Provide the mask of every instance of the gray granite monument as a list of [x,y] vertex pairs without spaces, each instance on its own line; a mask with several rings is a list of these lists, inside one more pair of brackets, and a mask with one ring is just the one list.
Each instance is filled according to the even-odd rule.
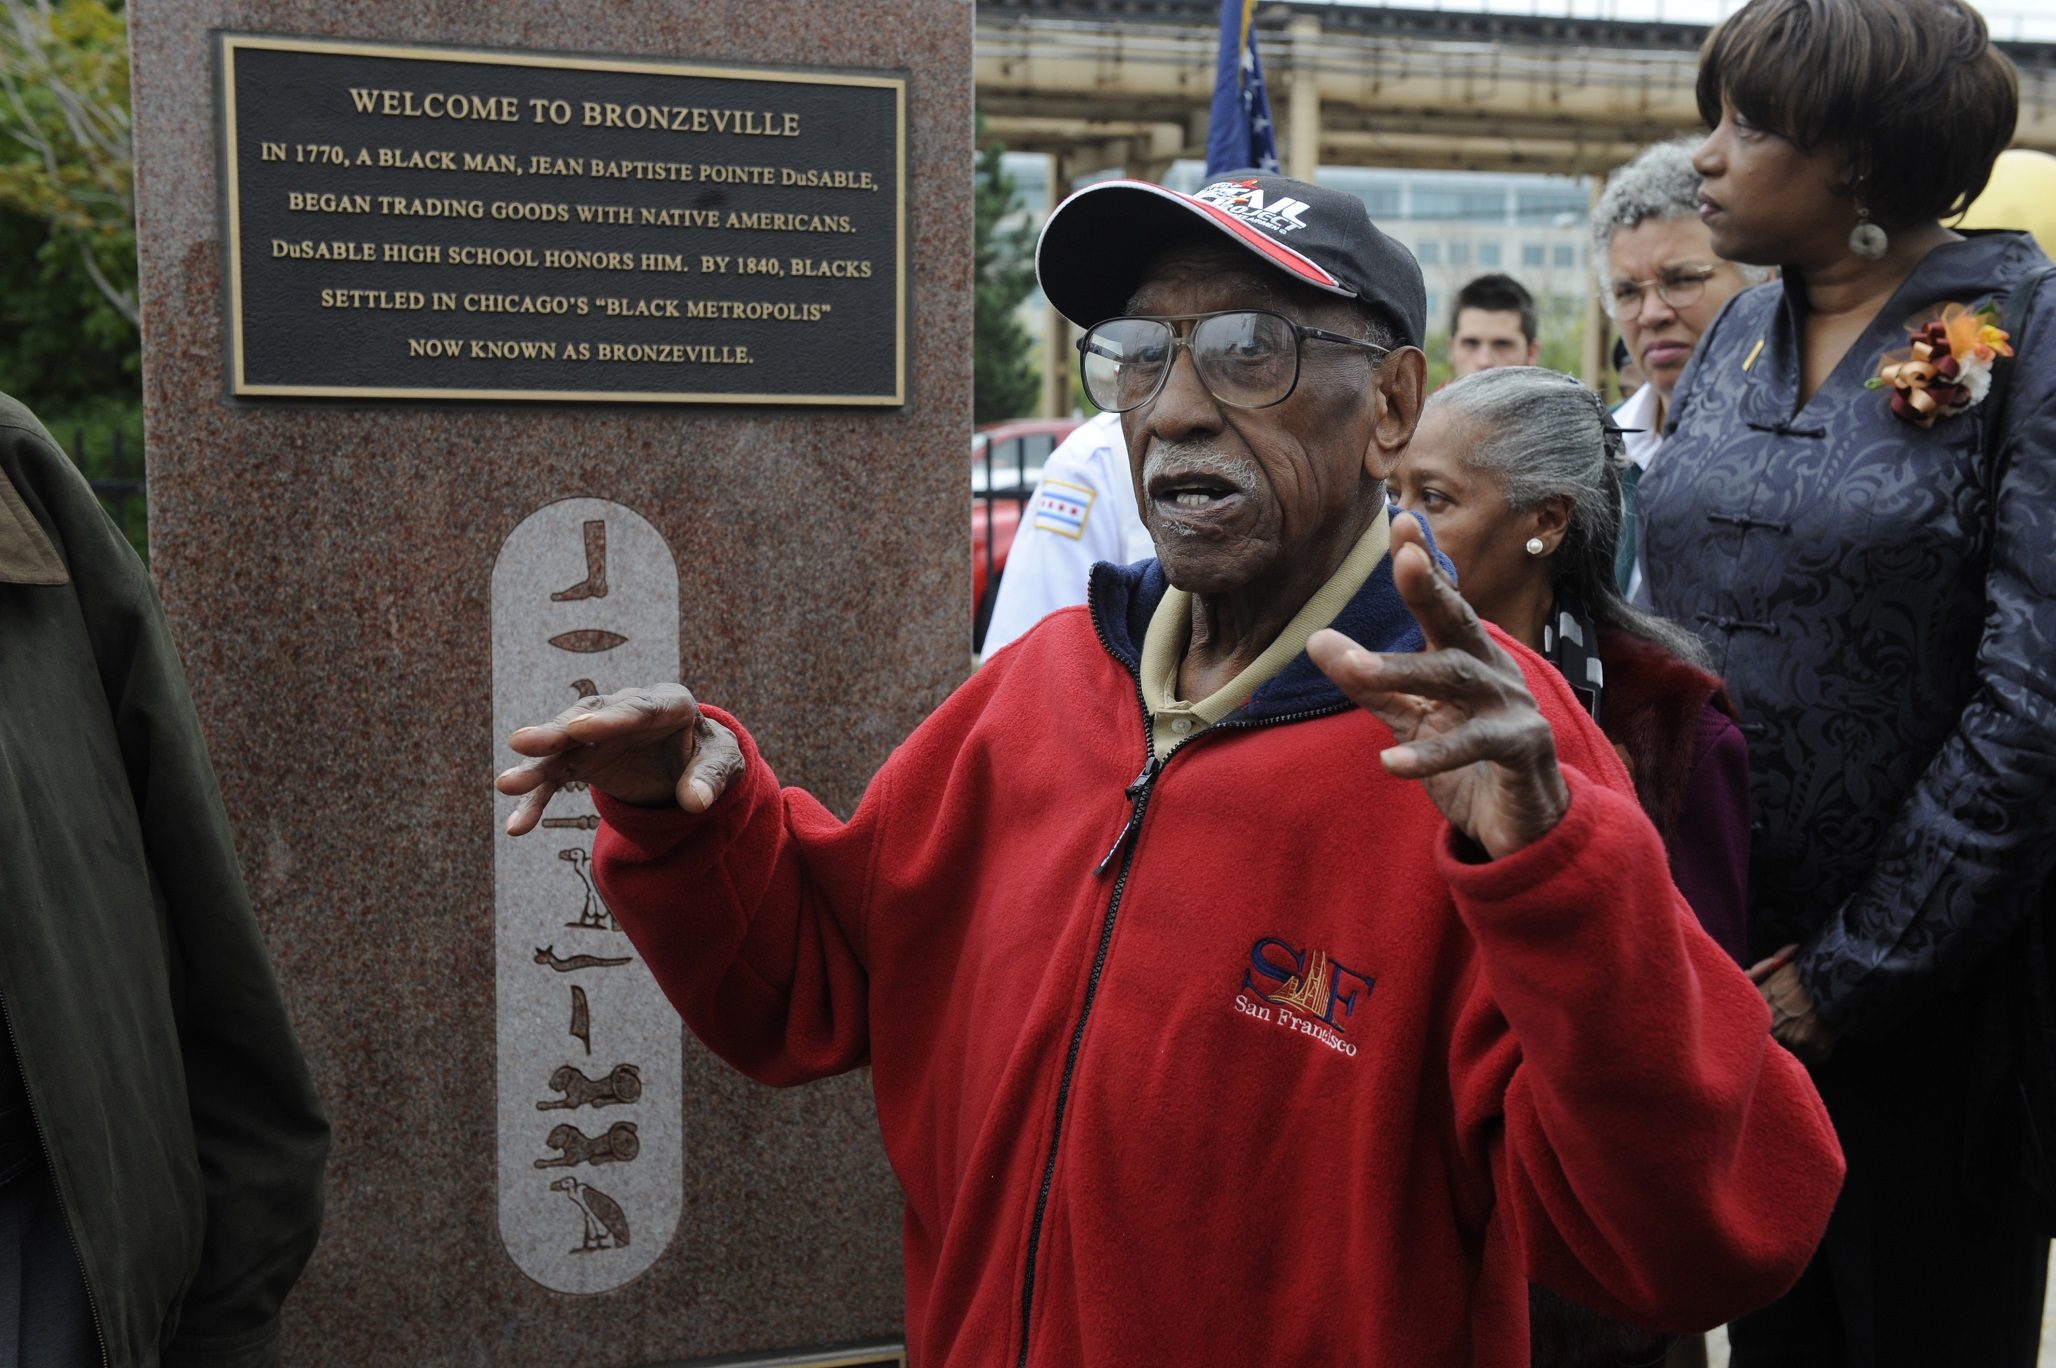
[[965,454],[970,419],[971,29],[969,0],[687,0],[510,5],[483,0],[132,0],[132,31],[152,551],[280,977],[335,1128],[324,1239],[286,1311],[288,1364],[650,1365],[735,1355],[775,1362],[893,1362],[900,1330],[899,1207],[863,1076],[781,1093],[741,1080],[684,1032],[592,882],[592,804],[567,793],[536,837],[510,842],[489,777],[513,760],[505,735],[592,692],[676,677],[746,717],[780,775],[847,813],[887,751],[959,681],[967,665]]

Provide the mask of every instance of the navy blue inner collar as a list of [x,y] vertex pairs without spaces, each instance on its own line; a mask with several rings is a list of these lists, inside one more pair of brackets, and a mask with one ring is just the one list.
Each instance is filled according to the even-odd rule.
[[[1133,675],[1139,675],[1141,648],[1150,620],[1170,585],[1158,562],[1153,559],[1125,567],[1103,562],[1092,567],[1087,599],[1096,628],[1109,653]],[[1387,555],[1330,625],[1372,651],[1416,652],[1425,646],[1424,635],[1399,596],[1393,581],[1391,556]],[[1302,651],[1230,717],[1240,720],[1263,721],[1302,712],[1332,708],[1348,701]],[[1454,579],[1454,569],[1435,545],[1425,520],[1388,505],[1388,518],[1414,517],[1439,565]]]

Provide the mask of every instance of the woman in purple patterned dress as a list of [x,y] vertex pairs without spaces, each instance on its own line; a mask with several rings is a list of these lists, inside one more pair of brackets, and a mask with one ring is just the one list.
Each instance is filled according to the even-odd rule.
[[2017,77],[1973,10],[1955,0],[1750,0],[1706,44],[1697,97],[1712,132],[1695,157],[1714,249],[1728,259],[1782,268],[1782,279],[1738,295],[1702,338],[1668,421],[1664,456],[1641,486],[1642,533],[1654,606],[1704,638],[1749,736],[1753,812],[1749,936],[1776,1037],[1810,1063],[1847,1152],[1849,1178],[1819,1255],[1792,1293],[1732,1329],[1736,1368],[2034,1363],[2049,1240],[2014,1204],[1983,1199],[1970,1180],[1972,1117],[1990,1105],[1976,1034],[1999,977],[1994,953],[2041,906],[2056,858],[2056,291],[2034,241],[2022,233],[1956,233],[1943,225],[1981,190],[2017,119]]

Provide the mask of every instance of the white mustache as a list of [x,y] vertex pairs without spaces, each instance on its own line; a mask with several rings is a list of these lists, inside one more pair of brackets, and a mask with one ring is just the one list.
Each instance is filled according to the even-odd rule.
[[1142,473],[1142,487],[1145,493],[1157,476],[1169,472],[1211,476],[1246,492],[1257,487],[1259,476],[1253,462],[1221,454],[1204,439],[1169,441],[1153,438],[1146,451]]

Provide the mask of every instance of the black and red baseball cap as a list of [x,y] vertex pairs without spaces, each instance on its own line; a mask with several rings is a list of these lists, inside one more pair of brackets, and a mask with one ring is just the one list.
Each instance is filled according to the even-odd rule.
[[1093,184],[1069,196],[1050,214],[1037,244],[1036,267],[1043,292],[1064,316],[1084,328],[1124,312],[1150,258],[1198,225],[1215,231],[1282,275],[1327,293],[1360,300],[1394,330],[1402,344],[1423,346],[1426,329],[1426,294],[1421,270],[1411,252],[1373,225],[1363,201],[1354,195],[1277,175],[1250,171],[1228,173],[1188,195],[1147,181],[1119,179]]

